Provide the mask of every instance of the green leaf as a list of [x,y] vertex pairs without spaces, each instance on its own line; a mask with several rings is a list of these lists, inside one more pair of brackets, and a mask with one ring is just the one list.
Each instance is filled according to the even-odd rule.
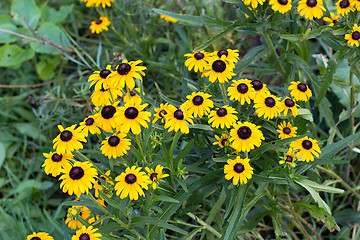
[[173,198],[167,196],[161,195],[156,195],[158,196],[154,196],[152,200],[154,202],[159,201],[170,202],[175,203],[179,203],[179,201]]
[[313,122],[313,117],[311,112],[307,109],[302,108],[298,110],[299,112],[299,116],[311,122]]
[[41,13],[40,9],[38,7],[35,2],[35,0],[13,0],[11,3],[11,8],[10,12],[13,17],[14,21],[23,26],[26,28],[30,27],[31,29],[35,30],[39,21]]
[[179,162],[181,159],[185,159],[185,158],[191,150],[193,145],[195,141],[193,138],[191,141],[187,143],[187,144],[181,151],[177,156],[174,161],[173,166],[177,167]]
[[45,3],[41,5],[41,19],[43,22],[52,23],[58,23],[64,21],[70,13],[72,11],[73,5],[63,6],[60,7],[59,11],[57,11],[54,9],[48,6],[48,3]]
[[184,235],[187,235],[188,233],[180,228],[176,226],[170,224],[165,221],[160,219],[156,217],[144,216],[139,216],[137,217],[133,217],[131,220],[131,227],[138,226],[150,225],[154,225],[159,227],[169,229],[173,231],[177,232]]
[[42,58],[41,61],[37,62],[35,66],[37,74],[41,80],[45,81],[54,77],[56,68],[57,68],[59,63],[60,63],[60,57],[56,56],[55,55],[52,59],[51,57]]
[[5,160],[6,156],[6,150],[4,145],[1,141],[0,144],[0,170]]
[[110,198],[104,193],[102,191],[98,191],[101,197],[111,206],[117,209],[119,209],[123,211],[123,212],[125,211],[125,207],[121,205],[121,204],[114,200]]
[[264,56],[269,52],[269,48],[268,47],[264,45],[261,45],[250,49],[242,59],[236,65],[236,67],[234,71],[237,75],[238,74],[248,67],[251,63],[256,61],[260,59],[260,58]]
[[4,44],[0,49],[0,67],[14,67],[18,66],[23,62],[33,58],[35,54],[33,50],[29,49],[23,49],[17,45],[13,44]]
[[13,34],[7,32],[5,31],[17,32],[17,28],[10,16],[6,15],[0,15],[0,43],[10,43],[15,41],[19,39],[19,37]]
[[334,193],[343,194],[345,191],[342,189],[337,188],[324,185],[322,185],[308,179],[301,179],[301,182],[306,184],[314,189],[318,191],[328,192],[330,193]]
[[321,149],[321,153],[319,157],[319,158],[324,159],[328,159],[346,147],[352,142],[360,137],[360,132],[353,134],[333,144],[331,144]]

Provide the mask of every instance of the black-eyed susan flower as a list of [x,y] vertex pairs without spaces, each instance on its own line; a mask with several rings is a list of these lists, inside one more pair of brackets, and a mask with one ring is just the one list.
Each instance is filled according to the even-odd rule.
[[335,13],[330,12],[330,18],[328,17],[324,17],[323,20],[330,23],[329,26],[334,26],[336,22],[337,23],[339,19],[339,16],[334,14]]
[[168,132],[173,131],[178,132],[179,130],[183,133],[188,134],[189,130],[188,123],[193,124],[195,124],[194,123],[191,117],[191,114],[188,113],[187,109],[183,107],[177,108],[172,105],[168,105],[167,110],[167,114],[163,117],[165,117],[165,123],[164,128],[168,128]]
[[54,238],[47,233],[45,232],[37,232],[39,233],[34,232],[30,235],[28,235],[26,240],[54,240]]
[[[141,98],[134,90],[136,90],[138,92],[140,92],[140,88],[134,88],[136,89],[132,90],[129,90],[129,92],[124,94],[123,101],[126,103],[130,101],[130,99],[136,99]],[[145,95],[145,94],[144,90],[142,94]]]
[[136,98],[132,99],[128,102],[123,107],[119,107],[119,111],[116,114],[118,119],[117,122],[118,126],[117,128],[120,132],[127,133],[131,130],[133,134],[137,135],[140,134],[142,125],[145,128],[149,127],[148,126],[147,122],[151,121],[150,120],[151,113],[146,111],[142,111],[149,105],[146,103],[141,105],[141,98],[135,99]]
[[90,7],[88,8],[95,6],[95,4],[94,0],[79,0],[82,2],[86,3],[86,7]]
[[317,141],[306,136],[306,137],[297,140],[290,143],[290,147],[293,149],[298,151],[296,154],[297,159],[302,159],[300,160],[308,162],[310,161],[314,161],[314,155],[318,158],[321,151]]
[[217,128],[221,127],[220,128],[222,129],[226,127],[226,128],[230,128],[238,119],[237,115],[237,111],[233,108],[227,105],[223,105],[225,106],[218,108],[215,110],[210,111],[208,123],[212,125],[212,127]]
[[[234,64],[238,62],[239,58],[239,52],[238,50],[228,49],[221,49],[223,50],[216,51],[212,53],[212,62],[218,60],[223,60],[227,62],[233,69],[235,66]],[[224,56],[226,57],[221,57]]]
[[233,80],[232,86],[228,88],[228,95],[230,96],[230,100],[234,100],[239,101],[241,105],[244,105],[246,101],[250,105],[252,98],[253,100],[256,94],[256,93],[250,80],[246,78],[245,79],[237,80]]
[[230,130],[231,142],[232,142],[230,146],[239,152],[248,152],[256,147],[260,147],[262,140],[264,140],[265,139],[260,129],[260,126],[256,126],[255,124],[248,122],[239,122],[233,126],[234,128]]
[[144,70],[146,70],[146,67],[142,66],[136,66],[141,63],[143,62],[141,60],[133,61],[128,62],[127,60],[123,60],[121,64],[117,65],[115,68],[116,71],[112,72],[109,77],[110,77],[113,83],[113,85],[119,88],[124,88],[125,84],[129,89],[133,89],[135,86],[135,80],[136,78],[142,81],[142,76],[145,76]]
[[90,27],[91,33],[95,33],[98,34],[102,32],[103,31],[108,31],[108,27],[111,23],[107,17],[100,17],[98,20],[94,21],[92,21]]
[[294,164],[295,158],[295,156],[292,148],[290,148],[286,154],[283,160],[279,161],[279,164],[287,164],[293,167],[297,166]]
[[255,102],[254,108],[256,108],[256,113],[257,113],[259,117],[263,117],[267,119],[272,119],[280,115],[281,110],[280,105],[279,97],[277,97],[269,93],[265,93],[267,94],[258,94],[256,98],[254,100],[254,104]]
[[131,201],[132,200],[138,200],[139,195],[141,196],[145,196],[144,191],[143,193],[143,188],[147,190],[148,188],[148,184],[150,184],[151,183],[148,176],[147,176],[145,172],[141,172],[142,168],[140,167],[133,166],[130,168],[126,168],[125,172],[122,173],[114,179],[118,182],[115,185],[116,195],[120,195],[120,198],[123,199],[129,196]]
[[248,5],[248,6],[252,5],[250,6],[254,9],[256,9],[259,4],[262,5],[264,5],[262,4],[266,1],[264,0],[243,0],[244,4]]
[[188,99],[183,105],[184,107],[188,109],[189,114],[193,115],[195,117],[203,117],[204,114],[208,114],[208,113],[213,106],[213,101],[209,99],[211,95],[206,93],[200,92],[196,92],[198,93],[193,92],[192,94],[187,96],[186,98]]
[[350,2],[353,7],[354,8],[358,11],[360,11],[360,1],[358,0],[352,0],[354,1],[350,1]]
[[214,57],[213,59],[205,69],[204,73],[203,71],[203,76],[209,77],[209,81],[213,83],[217,80],[221,83],[224,83],[230,81],[228,80],[232,78],[232,76],[236,75],[233,71],[233,67],[226,61],[225,60],[225,55],[223,55],[220,60],[216,60]]
[[273,11],[277,11],[283,14],[291,10],[292,7],[291,2],[293,1],[289,0],[270,0],[269,3],[270,4]]
[[118,97],[122,97],[122,91],[116,87],[110,86],[109,88],[105,88],[95,89],[93,93],[90,98],[92,103],[97,107],[102,106],[110,105],[115,101],[116,101]]
[[159,108],[155,108],[154,111],[155,111],[154,116],[153,123],[157,122],[160,118],[162,123],[166,122],[165,121],[165,116],[168,112],[167,108],[169,104],[167,103],[164,104],[160,104]]
[[155,170],[151,168],[145,167],[147,168],[145,168],[148,173],[148,176],[153,189],[157,189],[156,188],[159,183],[160,178],[161,179],[169,176],[169,174],[163,174],[163,172],[162,172],[164,167],[160,165],[157,165],[155,169]]
[[289,89],[291,95],[295,101],[308,101],[312,95],[312,92],[309,87],[305,84],[301,82],[297,81],[296,83],[294,80],[288,88],[288,91]]
[[100,134],[101,132],[101,131],[98,127],[95,121],[96,118],[94,116],[90,116],[86,118],[80,123],[80,127],[83,134],[87,137],[89,133],[93,135],[96,134]]
[[164,19],[167,23],[171,22],[176,23],[178,20],[174,18],[168,16],[162,15],[160,15],[159,19]]
[[277,136],[281,139],[283,139],[291,137],[295,137],[296,135],[297,127],[293,127],[290,122],[287,122],[287,123],[284,121],[278,125],[278,129],[277,132],[279,132],[279,136]]
[[296,117],[299,113],[298,107],[299,108],[301,107],[294,101],[291,98],[287,97],[281,101],[280,106],[281,112],[283,112],[283,115],[286,116],[287,116],[288,112],[292,111],[291,112],[294,117]]
[[220,137],[216,135],[215,136],[216,140],[217,138],[217,142],[214,142],[213,145],[218,145],[222,148],[223,148],[230,145],[230,136],[227,134],[222,134],[221,137]]
[[43,154],[46,159],[42,167],[44,167],[44,170],[47,175],[51,174],[54,178],[60,174],[60,170],[64,168],[64,167],[68,167],[71,166],[70,161],[71,160],[72,160],[73,155],[69,153],[66,153],[60,154],[56,152],[52,152],[48,153],[43,153]]
[[99,230],[97,228],[93,228],[93,226],[85,227],[87,226],[82,226],[82,228],[76,231],[75,235],[72,236],[71,240],[101,240],[101,238],[102,234],[96,232]]
[[309,19],[309,20],[313,20],[314,17],[319,19],[323,16],[323,12],[326,11],[326,10],[323,5],[323,1],[321,0],[300,0],[298,4],[297,10],[300,14],[302,16]]
[[66,167],[60,171],[64,174],[58,180],[63,180],[60,185],[60,187],[64,193],[68,192],[69,196],[75,194],[78,198],[83,193],[87,193],[93,187],[92,185],[95,181],[98,174],[96,170],[91,163],[87,162],[80,162],[76,161],[73,166]]
[[187,58],[185,62],[185,66],[187,67],[189,71],[194,70],[194,72],[203,72],[205,68],[208,64],[210,55],[208,52],[202,51],[197,51],[199,52],[194,51],[193,53],[188,53],[184,55]]
[[73,206],[69,208],[68,207],[67,217],[65,221],[65,224],[71,229],[78,229],[82,227],[84,225],[77,219],[80,218],[81,218],[86,221],[90,216],[91,214],[91,210],[84,206]]
[[246,158],[241,160],[240,156],[238,156],[233,160],[229,159],[225,165],[224,168],[225,179],[228,180],[232,179],[233,185],[238,185],[238,183],[242,184],[246,184],[248,180],[252,178],[253,173],[253,169],[250,165],[249,163],[250,159]]
[[119,134],[114,134],[111,136],[102,141],[100,149],[101,149],[102,153],[110,159],[111,157],[115,159],[118,157],[125,155],[130,148],[131,143],[130,139],[126,139],[126,134],[124,133],[117,133]]
[[353,29],[352,28],[351,34],[345,34],[345,40],[348,40],[347,43],[348,46],[352,46],[356,45],[356,47],[359,47],[360,35],[360,27],[356,24],[354,24]]
[[337,14],[340,15],[344,16],[348,14],[349,12],[354,11],[355,11],[355,9],[351,3],[350,4],[350,0],[339,0],[336,4]]
[[111,83],[108,77],[111,73],[111,65],[107,65],[105,69],[103,69],[100,71],[94,71],[94,73],[88,77],[88,82],[91,82],[89,88],[94,85],[96,90],[99,90],[103,88],[109,88],[111,85]]
[[270,93],[270,92],[266,86],[266,84],[263,84],[261,81],[254,79],[250,81],[252,82],[251,83],[254,89],[256,94],[255,95],[253,99],[251,100],[254,100],[258,94],[265,93]]
[[114,102],[113,104],[105,106],[96,114],[94,116],[95,121],[96,121],[98,126],[103,130],[107,132],[113,132],[113,128],[114,129],[117,127],[118,123],[118,118],[115,114],[119,111],[119,107],[117,107],[118,103],[119,102]]
[[65,129],[60,125],[58,125],[58,129],[59,129],[61,133],[53,140],[54,145],[53,147],[56,151],[59,154],[70,153],[75,150],[78,150],[83,148],[83,146],[81,142],[87,142],[84,135],[81,131],[81,128],[76,128],[76,125],[72,125],[72,126]]
[[102,8],[111,7],[111,2],[115,1],[113,0],[91,0],[95,3],[96,7],[99,7],[101,4]]

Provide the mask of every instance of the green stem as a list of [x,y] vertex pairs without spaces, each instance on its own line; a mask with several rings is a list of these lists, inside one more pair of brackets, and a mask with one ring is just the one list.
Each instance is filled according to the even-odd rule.
[[270,47],[275,58],[278,63],[279,68],[280,72],[283,76],[285,76],[286,72],[282,65],[278,55],[276,52],[275,48],[269,36],[263,31],[261,32],[263,33],[261,33],[265,40],[268,46]]
[[229,104],[229,100],[228,100],[227,96],[226,92],[227,93],[225,86],[225,83],[222,83],[220,84],[223,96],[225,101],[226,101],[227,105]]
[[[313,134],[315,139],[318,139],[318,137],[315,123],[313,122],[311,122],[312,130],[313,130]],[[311,114],[311,107],[309,101],[307,101],[306,104],[307,109],[310,111]]]
[[[350,119],[350,135],[354,134],[355,132],[355,110],[354,112],[355,104],[355,88],[353,78],[353,73],[350,69],[349,77],[350,87],[350,108],[351,112]],[[350,147],[348,155],[348,160],[351,161],[352,154],[353,148],[353,143],[350,143],[349,147]]]
[[146,159],[145,154],[143,148],[142,142],[140,138],[140,134],[136,135],[135,139],[139,147],[139,149],[141,153],[143,159],[141,160],[143,160],[143,164],[147,163],[146,162]]

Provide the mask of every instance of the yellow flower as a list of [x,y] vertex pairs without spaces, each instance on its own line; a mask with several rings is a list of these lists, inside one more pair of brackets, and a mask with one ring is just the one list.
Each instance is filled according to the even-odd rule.
[[43,153],[43,155],[47,158],[42,166],[43,167],[45,167],[44,170],[47,175],[51,174],[54,177],[58,176],[60,173],[61,169],[65,168],[63,167],[71,166],[70,161],[70,159],[71,161],[73,156],[74,155],[65,153],[63,154],[59,154],[56,152],[52,152],[48,153]]
[[330,18],[328,17],[324,17],[323,20],[330,23],[329,26],[334,26],[335,23],[338,22],[339,18],[339,16],[334,14],[335,13],[330,12]]
[[348,40],[347,43],[348,46],[352,46],[356,45],[356,47],[359,47],[360,35],[360,27],[356,24],[355,23],[351,32],[351,34],[345,34],[345,39]]
[[[105,175],[98,176],[97,181],[94,182],[95,196],[95,197],[100,198],[101,198],[100,196],[99,191],[102,191],[104,187],[108,190],[114,185],[114,182],[109,178],[110,174],[110,170],[108,170],[105,174]],[[99,180],[101,179],[105,180],[105,186],[103,186],[101,181]],[[111,197],[110,195],[109,197]],[[102,201],[101,203],[103,203]]]
[[[141,98],[135,91],[131,90],[128,91],[130,92],[126,92],[123,98],[123,100],[126,104],[127,103],[132,99],[137,99],[134,101],[138,101],[136,100]],[[135,88],[136,91],[140,93],[140,88]],[[145,95],[145,94],[144,90],[142,94]]]
[[223,55],[220,60],[216,60],[216,58],[213,58],[213,59],[205,69],[205,71],[201,74],[204,76],[208,77],[210,82],[214,83],[217,79],[220,83],[228,82],[232,77],[236,75],[233,71],[233,67],[226,61],[225,60],[225,55]]
[[83,122],[80,123],[80,128],[82,133],[83,133],[85,137],[87,137],[89,133],[93,135],[96,134],[100,134],[101,132],[101,131],[98,127],[95,121],[96,118],[92,117],[94,116],[90,116],[86,118],[85,118]]
[[33,233],[34,234],[28,235],[26,240],[54,240],[54,238],[47,233],[45,232],[37,232],[39,233],[33,232]]
[[88,8],[95,6],[95,0],[79,0],[82,2],[86,3],[86,7],[90,7]]
[[286,154],[283,160],[279,161],[279,164],[288,164],[293,167],[297,166],[294,164],[295,158],[295,156],[292,148],[290,148]]
[[242,184],[246,184],[248,180],[252,178],[253,173],[253,169],[250,165],[249,163],[250,159],[246,158],[241,160],[240,156],[238,156],[233,160],[229,159],[225,165],[224,167],[225,179],[229,181],[232,177],[233,185],[238,185],[238,183]]
[[107,132],[113,132],[113,129],[116,129],[118,124],[118,118],[115,114],[119,111],[119,107],[117,107],[118,103],[119,102],[115,102],[111,105],[108,105],[103,107],[99,112],[94,115],[94,118],[98,125],[101,129]]
[[111,86],[109,88],[105,88],[95,89],[94,93],[91,96],[91,101],[96,107],[110,105],[120,97],[122,96],[122,94],[121,90],[115,87]]
[[237,112],[235,109],[227,105],[224,106],[215,110],[217,111],[213,110],[211,111],[208,117],[209,117],[208,123],[212,125],[212,127],[217,128],[221,127],[220,128],[222,129],[226,127],[226,128],[230,128],[238,119],[237,115],[236,117]]
[[94,71],[92,75],[89,76],[88,81],[89,82],[91,82],[89,88],[95,84],[95,90],[99,90],[103,88],[108,88],[112,85],[111,84],[110,78],[107,77],[112,73],[111,69],[111,65],[107,65],[105,69],[103,69],[100,71]]
[[102,32],[103,31],[108,31],[108,27],[111,23],[107,17],[100,17],[98,20],[94,21],[92,21],[90,27],[91,33],[95,33],[98,34]]
[[355,11],[355,9],[350,2],[350,0],[340,0],[336,3],[337,13],[338,14],[344,16],[348,14],[349,12],[354,11]]
[[53,147],[56,151],[58,154],[70,153],[75,150],[78,150],[83,148],[83,146],[81,142],[87,142],[84,135],[81,131],[81,128],[79,128],[75,129],[76,125],[72,125],[72,126],[65,129],[60,125],[58,125],[58,129],[59,129],[61,133],[53,140],[54,145]]
[[252,8],[255,9],[257,8],[258,4],[263,5],[263,3],[266,1],[264,0],[243,0],[244,4],[249,5],[247,6],[251,5]]
[[295,117],[299,114],[298,107],[300,107],[299,105],[294,102],[291,98],[287,97],[280,102],[280,109],[282,113],[283,111],[284,116],[287,116],[288,112],[290,112],[291,111],[293,116]]
[[127,153],[127,150],[129,150],[131,144],[130,139],[126,139],[126,134],[124,133],[117,133],[119,134],[114,134],[111,136],[102,141],[100,149],[101,149],[102,153],[110,159],[111,158],[116,159],[118,157],[122,156]]
[[93,4],[96,4],[96,7],[100,7],[98,6],[102,5],[102,8],[111,7],[111,2],[115,1],[113,0],[88,0],[93,2]]
[[294,82],[294,80],[288,88],[292,97],[293,97],[295,101],[308,101],[312,95],[312,91],[310,89],[306,84],[299,82],[301,81]]
[[262,140],[264,140],[265,139],[260,129],[260,126],[256,126],[255,124],[248,122],[239,122],[233,126],[234,128],[230,130],[231,142],[232,142],[230,146],[239,152],[248,152],[256,147],[260,147]]
[[97,228],[93,228],[93,226],[90,226],[86,228],[86,226],[82,226],[82,228],[78,230],[77,230],[75,235],[73,235],[71,240],[84,240],[82,239],[91,240],[101,240],[101,238],[102,234],[95,232],[99,230]]
[[296,133],[297,127],[292,127],[291,123],[289,122],[287,123],[284,121],[278,125],[278,129],[277,132],[279,132],[279,138],[281,139],[290,138],[288,137],[293,137],[297,136]]
[[272,11],[277,11],[283,14],[291,10],[292,6],[291,3],[293,1],[289,0],[270,0],[269,3],[269,4],[273,6],[270,7],[274,10]]
[[154,171],[153,169],[147,167],[145,168],[148,173],[148,176],[154,190],[155,189],[156,189],[157,184],[159,184],[159,180],[161,179],[169,176],[169,174],[162,174],[163,166],[159,165],[157,165]]
[[279,116],[281,111],[280,106],[279,98],[274,96],[269,93],[265,93],[267,94],[258,94],[254,101],[255,105],[254,106],[256,109],[256,112],[260,118],[262,116],[267,119],[272,119],[275,117]]
[[245,79],[237,80],[233,80],[233,84],[228,89],[228,95],[230,96],[230,100],[234,100],[239,101],[241,105],[244,105],[246,101],[249,105],[251,103],[251,99],[254,99],[256,93],[250,80],[246,78]]
[[159,19],[164,19],[167,23],[170,22],[176,23],[178,20],[174,18],[163,15],[160,15]]
[[356,8],[357,11],[360,11],[360,1],[358,0],[354,0],[350,1],[350,2],[353,8]]
[[203,72],[204,70],[207,66],[210,59],[210,54],[204,51],[200,51],[196,52],[195,51],[192,53],[188,53],[184,55],[187,58],[185,62],[185,65],[188,69],[190,72],[193,68],[194,70],[194,72]]
[[309,20],[313,20],[314,17],[320,19],[323,15],[323,11],[327,11],[326,10],[323,6],[323,1],[321,0],[302,0],[300,1],[299,1],[297,10],[300,14],[302,16],[309,19]]
[[307,162],[312,161],[314,161],[314,155],[318,158],[321,151],[316,140],[307,137],[307,136],[305,137],[297,140],[290,143],[290,147],[298,151],[296,154],[297,158]]
[[231,68],[235,68],[235,66],[234,64],[238,62],[239,58],[239,52],[238,50],[226,49],[221,49],[223,50],[216,51],[211,54],[212,56],[211,62],[213,62],[217,60],[222,60],[227,62],[231,67]]
[[110,77],[113,85],[119,88],[124,88],[125,84],[129,89],[133,89],[135,86],[135,80],[136,78],[142,81],[142,76],[145,76],[145,73],[142,71],[147,69],[143,66],[136,66],[141,63],[143,62],[141,60],[133,61],[128,62],[127,60],[123,60],[121,64],[116,66],[115,69],[116,71],[112,72],[109,77]]
[[226,134],[222,134],[221,137],[218,137],[216,134],[215,137],[218,141],[213,143],[213,145],[218,145],[222,148],[223,148],[230,145],[230,136]]
[[155,112],[153,122],[154,124],[157,120],[161,119],[161,122],[164,123],[165,121],[165,116],[168,112],[167,108],[169,104],[167,103],[163,104],[160,104],[160,107],[159,108],[155,108],[154,110]]
[[178,132],[179,130],[183,133],[188,134],[189,132],[189,128],[187,123],[194,124],[190,114],[188,113],[187,109],[183,107],[177,108],[171,105],[168,105],[167,109],[168,111],[166,115],[164,116],[165,118],[165,123],[164,128],[169,128],[167,132],[173,131]]
[[252,100],[254,100],[257,96],[259,94],[263,94],[270,93],[270,92],[266,86],[266,84],[263,84],[261,81],[253,79],[251,82],[252,85],[256,93]]
[[77,219],[80,218],[81,218],[86,221],[89,217],[91,214],[91,210],[84,206],[73,206],[69,208],[68,207],[67,219],[66,217],[65,224],[71,229],[77,229],[82,227],[84,225]]
[[213,106],[213,101],[209,99],[211,95],[201,92],[196,92],[198,93],[193,92],[192,94],[187,96],[186,98],[188,99],[183,105],[184,107],[188,109],[189,114],[193,115],[195,117],[199,117],[199,118],[203,117],[204,114],[208,114],[208,113]]

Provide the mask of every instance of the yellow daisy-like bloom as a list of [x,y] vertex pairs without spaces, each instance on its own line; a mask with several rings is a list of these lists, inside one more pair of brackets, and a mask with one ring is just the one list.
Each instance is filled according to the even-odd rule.
[[130,168],[126,168],[125,172],[122,173],[114,179],[118,182],[115,185],[116,195],[120,195],[120,198],[123,199],[129,196],[131,201],[132,200],[138,200],[139,195],[141,196],[145,196],[145,195],[142,189],[148,189],[148,184],[150,184],[151,183],[148,177],[145,172],[140,172],[142,168],[140,167],[133,166]]
[[98,34],[102,32],[103,31],[108,31],[108,27],[111,23],[107,17],[100,17],[98,20],[94,21],[92,21],[90,27],[91,33],[95,33]]
[[229,159],[225,165],[224,168],[225,179],[229,181],[232,177],[233,185],[238,185],[238,183],[242,184],[246,184],[248,180],[252,178],[253,173],[253,169],[250,165],[249,163],[250,159],[246,158],[241,160],[240,156],[238,156],[233,160]]
[[165,123],[164,128],[169,128],[168,131],[169,132],[174,130],[176,132],[180,131],[185,134],[189,133],[189,128],[187,123],[194,124],[190,114],[189,113],[186,108],[181,107],[177,108],[172,105],[168,105],[167,108],[167,113],[164,117],[165,119]]
[[81,218],[86,221],[90,216],[91,214],[91,210],[84,206],[73,206],[69,208],[68,207],[67,217],[65,221],[65,224],[71,229],[77,229],[82,227],[84,225],[77,219],[80,218]]
[[339,18],[339,16],[334,14],[335,13],[330,12],[330,18],[328,17],[324,17],[323,20],[330,23],[329,26],[334,26],[335,23],[338,22]]
[[145,168],[148,173],[148,176],[153,189],[156,189],[157,185],[158,183],[159,185],[159,180],[162,178],[168,177],[170,175],[168,174],[163,174],[163,172],[162,172],[164,167],[160,165],[157,165],[154,171],[153,169],[147,167]]
[[291,2],[293,1],[289,0],[270,0],[269,3],[270,4],[273,11],[277,11],[283,14],[291,10],[292,7]]
[[260,129],[260,126],[256,126],[255,124],[248,122],[240,122],[233,126],[234,128],[230,131],[231,141],[232,142],[230,146],[239,152],[243,152],[247,151],[248,152],[256,147],[260,147],[262,140],[264,140],[265,139]]
[[360,11],[360,0],[354,0],[350,1],[350,2],[353,8],[356,8],[357,11]]
[[63,154],[59,154],[56,152],[51,152],[49,153],[43,153],[43,154],[46,159],[42,167],[45,167],[44,170],[47,175],[51,174],[54,177],[58,176],[60,174],[60,170],[64,168],[65,167],[71,166],[70,161],[70,159],[71,161],[73,156],[74,155],[65,153]]
[[294,137],[298,135],[296,135],[297,127],[292,127],[291,123],[289,122],[287,123],[284,121],[278,125],[278,129],[277,132],[279,132],[279,136],[277,136],[281,139],[289,138],[290,137]]
[[95,181],[95,179],[98,174],[96,170],[91,163],[87,162],[80,162],[76,161],[73,166],[66,167],[60,171],[64,174],[58,179],[63,180],[60,185],[60,187],[64,193],[68,192],[69,196],[75,194],[78,198],[83,193],[88,193],[89,190],[92,189],[92,185]]
[[281,110],[280,105],[280,98],[270,94],[271,93],[268,93],[264,94],[258,94],[254,101],[255,104],[254,107],[256,110],[255,112],[257,113],[259,117],[263,117],[269,120],[274,118],[280,115]]
[[295,158],[295,156],[292,148],[290,148],[286,154],[283,160],[279,161],[279,164],[288,164],[293,167],[297,166],[294,164]]
[[288,86],[288,91],[289,89],[291,95],[295,101],[308,101],[312,95],[312,92],[309,87],[305,84],[300,82],[301,81],[295,82],[293,81],[289,87]]
[[101,4],[102,8],[111,7],[111,2],[115,1],[113,0],[90,0],[94,2],[95,5],[96,3],[96,7],[99,7]]
[[220,128],[222,129],[226,127],[226,128],[230,128],[238,119],[237,115],[235,115],[239,113],[233,108],[227,105],[224,106],[215,110],[217,111],[213,110],[211,111],[208,117],[209,117],[208,123],[212,125],[212,127],[217,128],[221,127]]
[[203,72],[204,70],[207,66],[210,59],[210,53],[203,51],[195,52],[195,51],[192,53],[188,53],[184,55],[187,59],[185,62],[185,65],[188,69],[190,72],[193,68],[194,70],[194,72]]
[[121,64],[116,66],[115,71],[111,73],[109,77],[110,77],[113,83],[113,85],[119,88],[124,88],[125,84],[129,89],[133,89],[135,87],[135,83],[134,79],[140,79],[142,82],[142,76],[145,76],[145,73],[142,71],[147,69],[143,66],[136,66],[141,63],[143,62],[141,60],[133,61],[128,62],[127,60],[123,60]]
[[213,106],[213,101],[209,99],[211,95],[206,93],[200,92],[197,93],[193,92],[192,94],[187,96],[186,98],[188,99],[183,105],[184,107],[188,109],[189,114],[191,114],[195,117],[199,117],[199,118],[203,117],[204,114],[208,114],[208,113]]
[[355,9],[351,3],[350,4],[350,0],[340,0],[336,3],[337,13],[339,15],[340,15],[344,16],[348,14],[349,12],[354,11],[355,11]]
[[347,43],[348,46],[352,46],[356,45],[356,47],[359,47],[360,35],[360,27],[356,24],[354,24],[351,34],[345,34],[345,40],[348,40]]
[[109,88],[110,85],[111,87],[111,83],[110,78],[107,77],[112,73],[111,69],[111,65],[107,65],[106,68],[100,71],[94,71],[94,73],[88,78],[88,82],[91,82],[89,88],[91,88],[91,86],[95,85],[95,89],[98,90],[102,89],[103,88]]
[[95,89],[94,93],[91,96],[91,101],[96,107],[110,105],[115,101],[117,100],[117,98],[122,96],[122,94],[121,90],[115,87],[111,86],[109,87],[111,88],[105,88]]
[[246,101],[250,105],[252,98],[253,100],[256,94],[256,93],[250,80],[246,78],[245,79],[237,80],[233,80],[232,86],[228,88],[228,95],[230,96],[230,100],[234,100],[239,101],[241,105],[244,105]]
[[95,232],[99,230],[97,228],[93,228],[93,226],[90,226],[86,228],[86,226],[82,226],[82,228],[78,230],[77,230],[75,235],[73,235],[71,240],[101,240],[101,238],[102,234]]
[[[239,52],[238,50],[226,49],[221,49],[223,50],[216,51],[211,54],[212,56],[212,62],[218,60],[223,60],[227,62],[232,68],[236,68],[234,64],[238,62],[239,58]],[[226,57],[221,57],[224,56]]]
[[53,140],[54,145],[53,147],[56,151],[59,154],[70,153],[75,150],[78,150],[83,148],[83,146],[81,142],[87,142],[84,135],[81,131],[81,128],[79,128],[75,129],[76,125],[72,125],[72,126],[65,129],[60,125],[58,125],[58,129],[59,129],[61,133]]
[[96,134],[100,134],[101,132],[101,131],[98,127],[95,121],[96,117],[95,119],[94,116],[90,116],[86,118],[80,123],[80,127],[85,137],[87,137],[89,133],[93,135]]
[[141,105],[141,99],[139,98],[137,99],[132,99],[127,103],[126,103],[124,107],[120,107],[118,112],[116,113],[118,126],[117,128],[120,132],[127,133],[131,130],[133,134],[137,135],[141,133],[141,129],[140,125],[144,127],[144,128],[148,128],[148,124],[146,123],[150,121],[151,112],[143,111],[148,105],[147,103]]
[[54,238],[47,233],[45,232],[37,232],[39,233],[34,232],[30,235],[28,235],[26,240],[54,240]]
[[298,108],[300,108],[300,106],[294,102],[291,98],[287,97],[281,101],[280,106],[281,112],[283,112],[284,116],[287,116],[288,112],[290,112],[291,111],[293,116],[296,117],[299,113]]
[[[123,99],[124,102],[127,103],[131,100],[129,99],[139,99],[141,98],[135,91],[131,90],[130,89],[129,93],[125,93]],[[136,91],[140,93],[140,88],[135,88]],[[145,95],[145,93],[143,90],[143,95]]]
[[111,157],[115,159],[118,157],[125,155],[130,148],[131,143],[130,139],[126,139],[126,134],[124,133],[117,133],[119,134],[114,134],[111,136],[102,141],[100,149],[101,149],[102,153],[110,159]]
[[[101,198],[99,192],[100,191],[102,191],[104,187],[107,189],[112,186],[114,185],[114,183],[109,177],[111,173],[109,169],[105,174],[105,175],[98,176],[97,181],[94,182],[95,196],[95,197],[100,198]],[[103,186],[101,180],[100,182],[100,178],[106,181],[105,184],[105,186]],[[103,203],[102,201],[101,203]]]
[[202,75],[208,77],[210,82],[214,83],[217,79],[220,83],[229,82],[227,81],[237,74],[233,73],[233,68],[226,60],[225,62],[226,57],[227,56],[223,55],[220,60],[216,60],[216,58],[213,58],[213,60],[205,69],[205,70]]
[[167,23],[171,22],[175,23],[179,21],[178,20],[174,18],[163,15],[160,15],[159,19],[164,19]]
[[155,111],[154,116],[153,123],[157,122],[157,120],[161,119],[161,122],[164,123],[165,121],[165,116],[168,112],[167,108],[169,104],[167,103],[163,104],[160,104],[160,107],[159,108],[155,108],[154,111]]
[[263,5],[263,3],[266,1],[264,0],[243,0],[244,4],[245,4],[249,6],[251,5],[252,8],[255,9],[257,8],[258,4]]
[[323,16],[323,12],[326,11],[326,10],[323,5],[323,1],[321,0],[302,0],[300,1],[299,1],[297,10],[300,14],[302,16],[309,19],[309,20],[313,20],[314,17],[319,19]]
[[254,100],[257,96],[259,94],[263,94],[270,93],[270,92],[266,86],[266,84],[263,84],[261,81],[253,79],[252,81],[251,79],[251,83],[254,89],[256,94],[255,95],[252,100]]
[[290,147],[298,151],[296,154],[297,158],[307,162],[312,161],[314,161],[314,155],[318,158],[321,151],[317,141],[306,136],[306,137],[297,140],[290,143]]
[[98,113],[94,115],[95,121],[96,121],[98,126],[103,130],[109,132],[113,132],[113,129],[116,129],[118,124],[118,118],[115,114],[119,111],[119,107],[117,107],[118,103],[119,102],[114,102],[112,105],[108,105],[103,107]]
[[86,3],[86,7],[90,7],[88,8],[95,6],[95,2],[94,1],[96,0],[80,0],[80,2],[82,2]]
[[222,134],[221,137],[220,137],[216,135],[215,134],[215,138],[219,141],[213,143],[213,145],[218,145],[222,148],[223,148],[230,145],[230,136],[226,134]]

